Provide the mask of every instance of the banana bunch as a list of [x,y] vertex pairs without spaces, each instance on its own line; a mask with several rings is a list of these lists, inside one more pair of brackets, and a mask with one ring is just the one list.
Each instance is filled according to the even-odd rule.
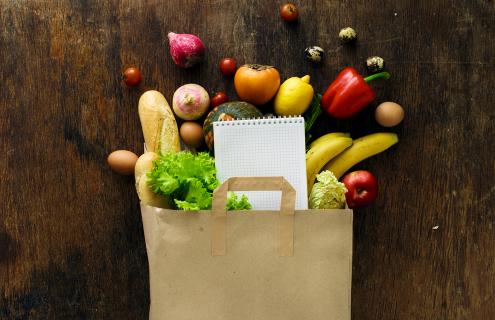
[[309,150],[306,154],[306,163],[307,177],[308,193],[310,193],[318,173],[324,170],[329,170],[339,179],[343,174],[360,161],[384,151],[399,141],[396,134],[392,133],[376,133],[365,136],[355,140],[352,139],[349,134],[336,132],[327,134],[317,139],[309,145]]

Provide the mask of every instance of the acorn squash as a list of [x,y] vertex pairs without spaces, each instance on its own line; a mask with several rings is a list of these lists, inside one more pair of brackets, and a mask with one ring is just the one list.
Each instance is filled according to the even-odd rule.
[[214,143],[213,128],[213,122],[218,121],[228,121],[242,119],[258,118],[264,115],[253,105],[247,102],[239,101],[232,101],[230,102],[226,102],[216,107],[210,111],[206,118],[203,126],[203,130],[205,138],[206,143],[209,149],[213,150]]

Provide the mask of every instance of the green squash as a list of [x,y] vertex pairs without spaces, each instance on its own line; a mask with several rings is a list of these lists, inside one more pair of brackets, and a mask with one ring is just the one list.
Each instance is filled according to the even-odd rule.
[[264,115],[253,105],[249,103],[240,101],[230,101],[232,102],[227,102],[220,105],[211,110],[207,116],[204,123],[203,128],[206,143],[209,149],[213,150],[214,143],[213,128],[213,122],[218,121],[228,121],[242,119],[258,118]]

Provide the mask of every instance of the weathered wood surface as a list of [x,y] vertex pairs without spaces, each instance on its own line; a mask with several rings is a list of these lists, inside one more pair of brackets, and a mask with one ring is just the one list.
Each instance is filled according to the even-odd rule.
[[[132,178],[120,177],[109,170],[105,161],[109,152],[118,148],[140,151],[143,142],[136,106],[140,93],[149,88],[161,90],[169,100],[176,86],[195,81],[212,91],[225,90],[234,97],[232,82],[218,74],[217,63],[222,56],[235,56],[240,63],[253,62],[276,65],[283,77],[310,74],[316,90],[322,92],[343,66],[352,65],[363,71],[366,56],[382,55],[394,78],[379,85],[377,101],[393,100],[406,108],[406,121],[394,131],[401,135],[399,146],[358,166],[378,175],[381,194],[375,206],[355,212],[355,238],[352,319],[495,319],[495,218],[494,157],[495,9],[493,1],[314,1],[300,1],[301,23],[290,27],[278,18],[278,1],[1,1],[0,8],[0,319],[146,319],[149,303],[147,262],[138,205]],[[208,46],[207,61],[197,68],[185,71],[174,66],[168,53],[167,31],[197,33]],[[373,105],[353,122],[337,122],[325,117],[317,122],[316,135],[335,129],[350,130],[354,136],[381,130],[372,118]],[[138,65],[144,76],[142,87],[130,90],[121,85],[121,72],[127,65]],[[303,60],[304,47],[316,44],[327,50],[327,59],[317,68]],[[341,46],[337,37],[339,28],[351,25],[360,33],[356,46]]]

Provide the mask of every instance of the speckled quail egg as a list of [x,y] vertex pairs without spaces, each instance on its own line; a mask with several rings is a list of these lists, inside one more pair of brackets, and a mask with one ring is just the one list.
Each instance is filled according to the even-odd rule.
[[356,40],[357,38],[357,33],[354,29],[350,27],[346,27],[346,28],[341,29],[339,33],[339,37],[343,42],[348,43]]
[[322,59],[324,54],[324,49],[318,46],[310,46],[305,49],[305,55],[308,60],[315,63],[319,63]]
[[378,56],[372,56],[368,58],[367,58],[366,62],[367,68],[370,73],[376,73],[382,71],[384,68],[384,59]]

